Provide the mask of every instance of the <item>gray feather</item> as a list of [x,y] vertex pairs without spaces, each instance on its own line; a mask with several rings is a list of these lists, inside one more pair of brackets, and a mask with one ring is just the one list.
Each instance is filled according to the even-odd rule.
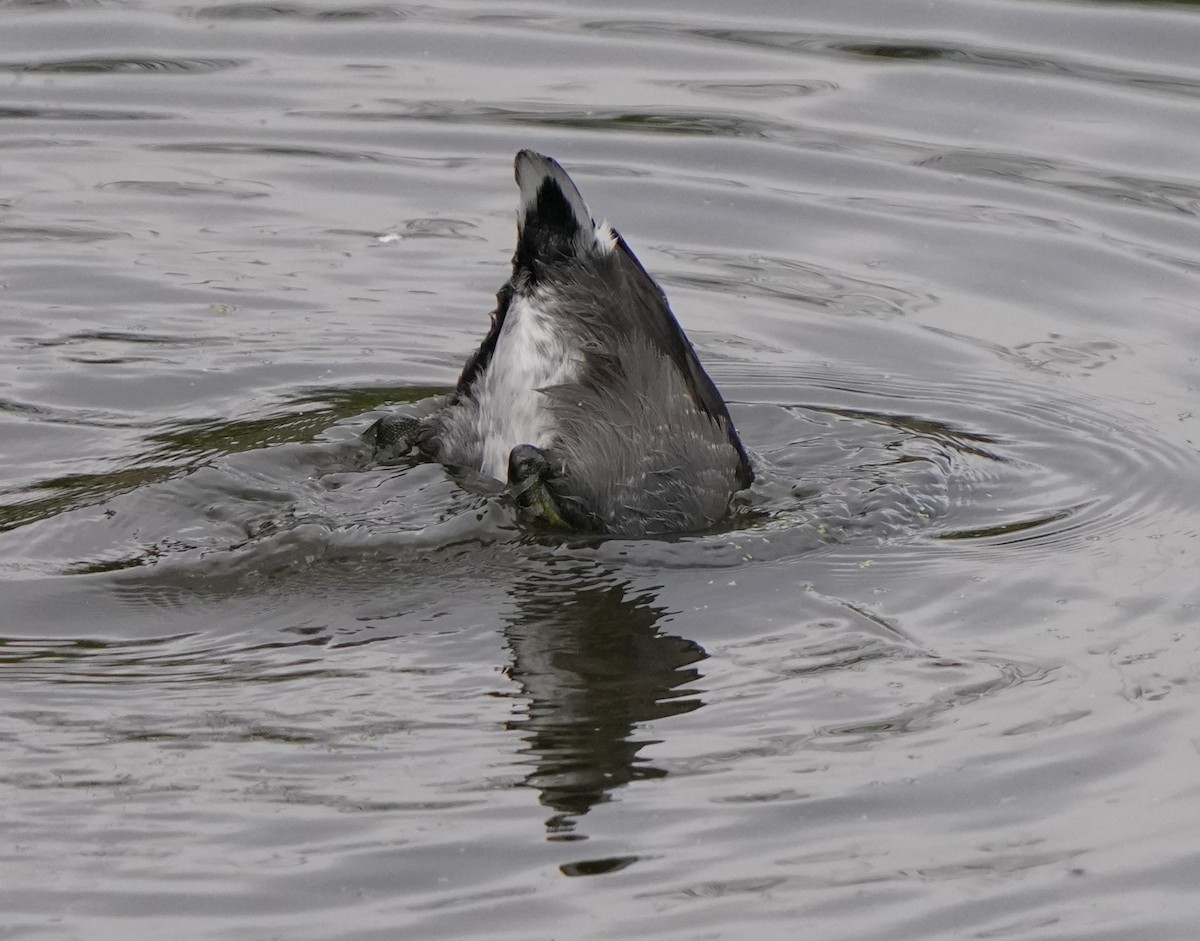
[[675,319],[664,294],[618,235],[606,226],[597,226],[573,182],[555,161],[526,150],[516,157],[516,175],[523,199],[511,279],[500,292],[492,327],[480,348],[469,360],[449,405],[429,421],[428,453],[444,463],[481,469],[503,480],[508,463],[497,458],[517,446],[530,445],[545,453],[555,472],[547,484],[566,520],[583,529],[633,535],[694,531],[709,527],[726,513],[731,494],[753,482],[753,471],[722,398]]

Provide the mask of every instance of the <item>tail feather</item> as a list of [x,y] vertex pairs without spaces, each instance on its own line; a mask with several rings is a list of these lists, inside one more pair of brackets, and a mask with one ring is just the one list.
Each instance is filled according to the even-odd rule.
[[597,226],[583,198],[567,173],[555,160],[530,150],[522,150],[515,157],[515,176],[520,190],[521,202],[518,230],[517,265],[536,272],[539,266],[599,248],[609,250],[614,237],[606,225]]

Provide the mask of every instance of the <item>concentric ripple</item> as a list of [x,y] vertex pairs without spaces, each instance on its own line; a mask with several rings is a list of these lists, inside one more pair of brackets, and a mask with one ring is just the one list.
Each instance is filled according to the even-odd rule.
[[[1150,428],[1099,400],[1051,400],[1040,387],[983,375],[955,380],[952,385],[891,376],[884,381],[826,369],[770,375],[749,365],[724,383],[744,439],[756,459],[759,480],[748,494],[737,497],[732,517],[713,534],[654,541],[565,537],[559,550],[623,563],[673,567],[741,566],[852,547],[862,552],[920,551],[932,542],[953,543],[976,552],[1006,552],[1017,545],[1034,559],[1166,525],[1187,494],[1196,492],[1195,456],[1156,437]],[[465,490],[439,466],[375,467],[353,438],[365,419],[349,417],[332,426],[325,442],[261,449],[290,435],[310,436],[322,426],[319,414],[221,426],[209,422],[180,434],[150,436],[153,443],[179,439],[185,455],[209,457],[190,469],[164,452],[148,453],[144,471],[118,471],[108,499],[103,481],[91,482],[79,509],[16,528],[0,549],[20,569],[93,572],[174,561],[196,572],[308,569],[318,559],[342,561],[358,557],[423,566],[428,559],[456,557],[464,541],[480,546],[526,543],[535,554],[547,539],[528,540],[515,528],[511,514],[486,494]],[[71,546],[66,559],[34,561],[38,548]],[[329,394],[343,410],[362,396]],[[416,400],[427,389],[398,394]]]

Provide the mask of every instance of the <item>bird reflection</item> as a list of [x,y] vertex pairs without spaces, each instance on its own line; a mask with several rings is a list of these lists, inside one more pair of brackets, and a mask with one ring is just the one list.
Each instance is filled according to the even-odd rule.
[[525,714],[510,726],[524,733],[526,761],[533,766],[524,783],[539,790],[541,803],[555,811],[546,824],[550,839],[577,839],[575,820],[631,780],[665,776],[666,772],[637,757],[639,750],[653,739],[637,737],[637,724],[695,710],[702,704],[695,689],[678,689],[701,675],[694,665],[708,656],[698,644],[657,629],[668,610],[656,604],[656,596],[601,573],[574,571],[540,573],[511,589],[515,607],[506,620],[505,638],[513,660],[507,672],[529,699]]

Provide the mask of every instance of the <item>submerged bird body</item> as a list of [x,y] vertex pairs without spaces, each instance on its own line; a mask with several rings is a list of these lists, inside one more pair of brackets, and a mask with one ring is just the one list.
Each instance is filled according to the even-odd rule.
[[632,535],[697,531],[713,524],[726,514],[731,494],[750,485],[754,474],[722,398],[675,319],[663,293],[615,231],[594,221],[574,184],[555,160],[524,150],[515,159],[522,201],[512,276],[498,294],[490,331],[467,363],[447,405],[424,422],[421,449],[443,464],[474,469],[515,486],[520,505],[542,520],[576,529]]

